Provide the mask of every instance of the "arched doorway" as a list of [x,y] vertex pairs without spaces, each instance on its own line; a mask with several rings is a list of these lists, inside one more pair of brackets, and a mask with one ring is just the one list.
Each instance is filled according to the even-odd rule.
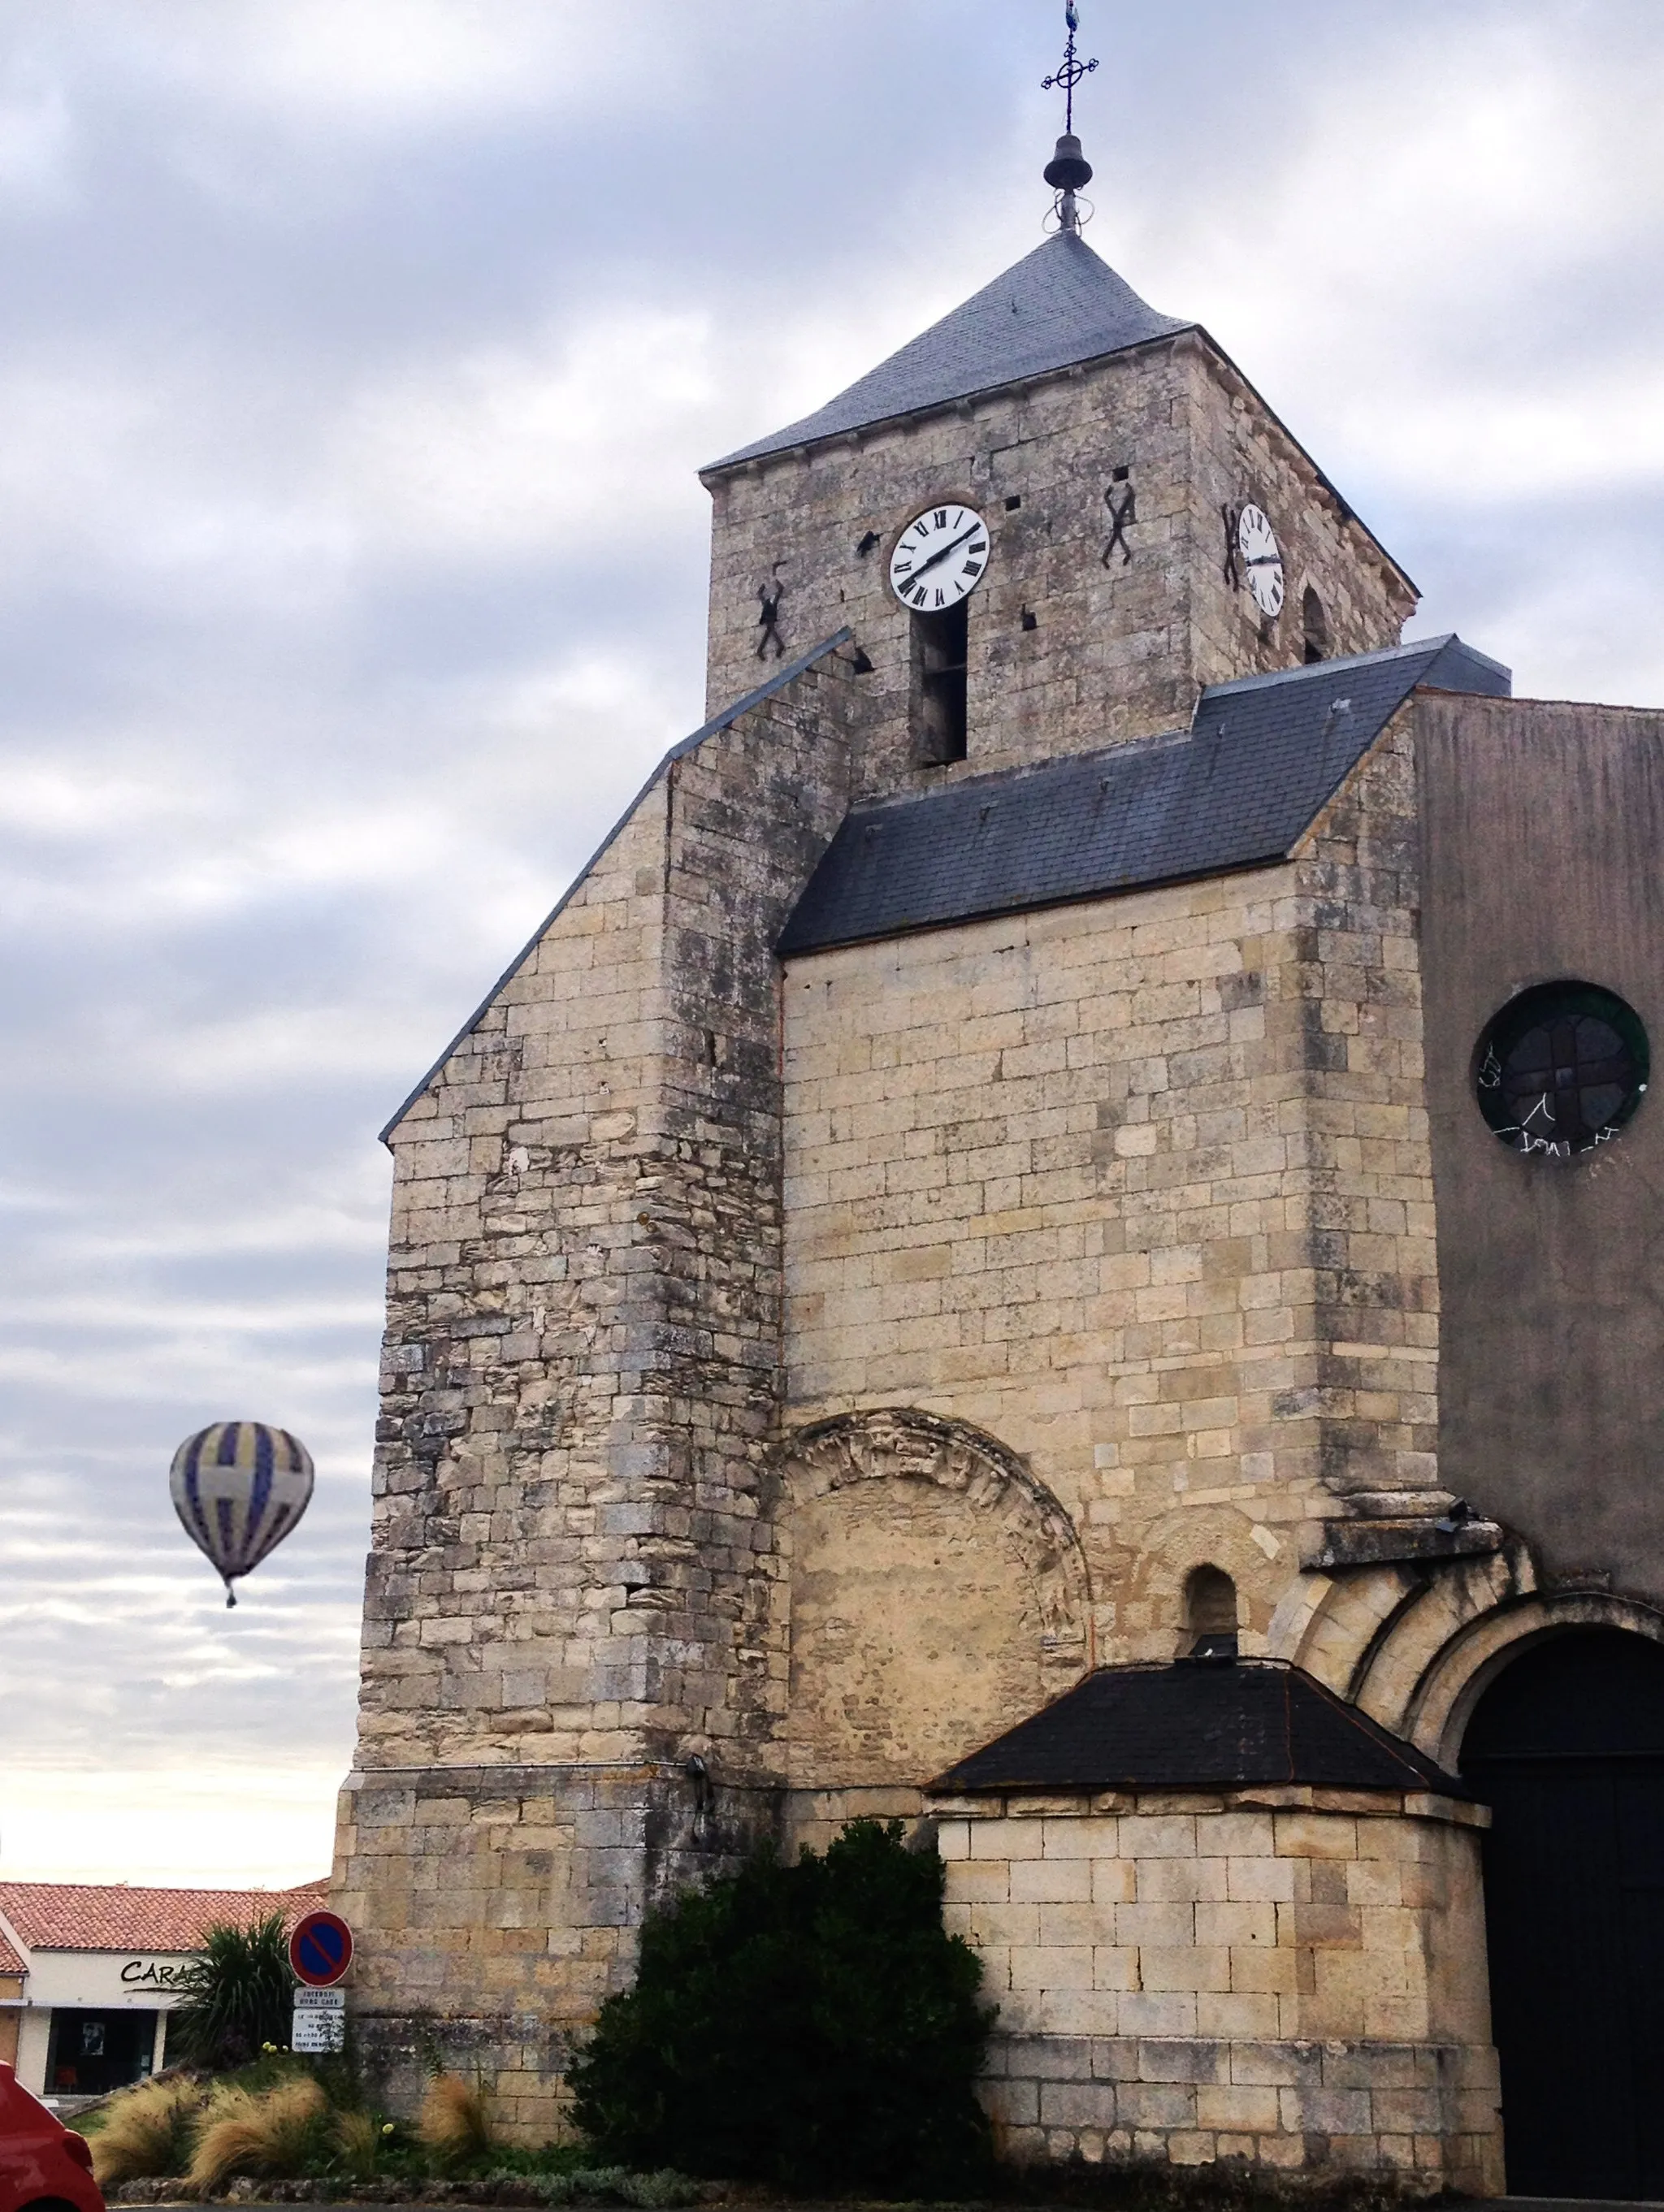
[[1516,2196],[1631,2199],[1664,2197],[1664,1649],[1638,1636],[1600,1630],[1565,1633],[1529,1646],[1479,1698],[1464,1741],[1461,1771],[1494,1810],[1484,1860],[1494,2034],[1501,2058],[1508,2187]]

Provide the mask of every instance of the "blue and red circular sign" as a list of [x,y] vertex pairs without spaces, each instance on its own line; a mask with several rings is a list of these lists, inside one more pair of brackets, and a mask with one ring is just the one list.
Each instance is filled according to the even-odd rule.
[[296,1979],[305,1986],[322,1988],[338,1983],[345,1975],[353,1958],[353,1937],[345,1922],[332,1911],[319,1910],[307,1913],[296,1924],[289,1938],[289,1958]]

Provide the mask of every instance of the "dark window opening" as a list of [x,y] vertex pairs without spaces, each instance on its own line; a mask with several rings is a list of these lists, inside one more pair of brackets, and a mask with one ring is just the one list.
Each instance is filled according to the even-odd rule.
[[1195,1568],[1186,1579],[1185,1592],[1186,1653],[1191,1658],[1226,1660],[1237,1657],[1239,1629],[1237,1590],[1232,1577],[1215,1566],[1205,1565]]
[[93,2011],[59,2008],[53,2010],[50,2027],[46,2086],[47,2094],[105,2094],[133,2083],[150,2073],[157,2018],[155,2009]]
[[1320,662],[1330,656],[1330,637],[1326,616],[1320,599],[1314,588],[1307,585],[1303,594],[1302,611],[1305,663],[1311,664]]
[[1570,980],[1525,991],[1503,1008],[1484,1032],[1476,1054],[1474,1080],[1480,1110],[1496,1135],[1514,1152],[1565,1160],[1612,1141],[1638,1109],[1648,1089],[1650,1054],[1646,1031],[1634,1010],[1615,994],[1592,985]]
[[966,759],[967,751],[967,680],[969,600],[940,614],[912,615],[913,666],[913,751],[916,765],[944,765]]

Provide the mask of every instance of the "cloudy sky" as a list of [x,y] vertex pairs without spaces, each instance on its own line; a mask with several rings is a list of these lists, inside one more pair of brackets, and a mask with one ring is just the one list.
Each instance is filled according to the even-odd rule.
[[[700,720],[707,507],[696,466],[812,407],[1038,242],[1061,0],[9,0],[0,23],[0,1872],[69,1879],[292,1881],[326,1863],[333,1789],[349,1763],[388,1163],[374,1134],[667,745]],[[1090,240],[1159,308],[1204,320],[1423,586],[1423,631],[1458,627],[1537,693],[1664,705],[1664,12],[1655,0],[1084,0],[1094,76],[1080,119],[1099,173]],[[320,1471],[311,1516],[229,1613],[168,1504],[167,1463],[182,1436],[228,1414],[280,1421],[308,1441]]]

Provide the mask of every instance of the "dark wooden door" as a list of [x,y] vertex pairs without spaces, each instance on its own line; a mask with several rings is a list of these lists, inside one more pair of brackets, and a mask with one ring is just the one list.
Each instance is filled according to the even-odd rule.
[[1595,1631],[1557,1638],[1532,1647],[1496,1680],[1477,1707],[1464,1747],[1462,1770],[1494,1811],[1484,1861],[1493,2028],[1501,2058],[1508,2186],[1514,2195],[1638,2198],[1664,2197],[1664,1650],[1638,1638]]

